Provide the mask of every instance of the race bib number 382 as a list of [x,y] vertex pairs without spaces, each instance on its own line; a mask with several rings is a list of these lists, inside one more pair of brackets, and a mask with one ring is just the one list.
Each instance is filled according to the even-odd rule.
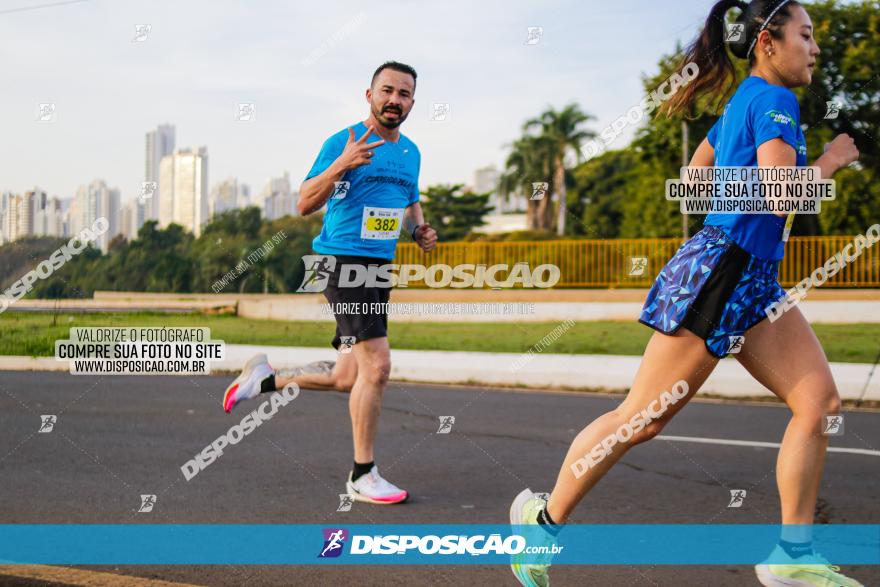
[[368,239],[390,240],[398,238],[401,230],[403,214],[404,210],[400,208],[387,208],[365,207],[362,216],[361,239]]

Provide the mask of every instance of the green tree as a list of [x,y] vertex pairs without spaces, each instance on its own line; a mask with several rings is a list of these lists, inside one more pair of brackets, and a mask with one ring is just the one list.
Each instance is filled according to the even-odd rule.
[[113,289],[155,292],[190,292],[194,275],[194,265],[191,252],[195,237],[178,224],[172,224],[158,231],[156,221],[148,221],[139,230],[138,239],[129,245],[123,258],[111,257],[107,260],[112,264],[118,258],[120,267],[119,277]]
[[514,195],[527,197],[527,225],[530,230],[548,230],[552,223],[552,219],[549,196],[532,200],[533,183],[550,183],[552,179],[552,159],[549,142],[545,137],[525,135],[512,143],[510,152],[505,162],[505,168],[499,180],[499,194],[503,197]]
[[261,243],[275,243],[273,248],[261,261],[262,268],[259,280],[263,293],[276,292],[284,293],[295,292],[302,282],[304,270],[302,256],[312,253],[312,240],[320,232],[322,225],[322,215],[313,215],[305,217],[296,217],[288,216],[269,222],[265,222],[261,230]]
[[[806,5],[814,25],[816,40],[822,50],[810,86],[796,89],[811,163],[823,152],[823,145],[843,131],[853,136],[861,153],[859,164],[836,174],[837,200],[823,203],[821,215],[798,215],[793,229],[794,235],[847,234],[862,232],[876,220],[876,202],[880,192],[880,149],[876,138],[880,120],[880,76],[876,76],[876,65],[880,59],[880,2],[873,0],[851,3],[828,0]],[[622,200],[619,237],[677,236],[681,234],[681,217],[678,206],[664,199],[665,179],[677,177],[682,161],[682,123],[688,126],[688,152],[692,153],[706,136],[724,102],[704,95],[684,114],[668,117],[655,110],[637,132],[633,142],[622,149],[627,158],[625,171],[619,165],[621,155],[608,151],[576,169],[578,199],[574,204],[587,225],[605,231],[610,223],[601,221],[602,207],[591,213],[591,207],[608,204],[608,199],[587,190],[586,186],[602,186],[610,170],[624,171],[609,187]],[[659,59],[657,74],[643,78],[646,96],[681,67],[682,48],[678,45],[673,52]],[[749,75],[748,62],[733,58],[737,77],[731,89]],[[840,114],[835,118],[826,118],[828,101],[841,103]],[[690,235],[702,226],[703,216],[690,215],[688,219]]]
[[559,111],[549,108],[537,118],[527,121],[524,127],[525,131],[539,130],[540,135],[546,142],[546,156],[550,158],[553,172],[552,193],[557,205],[557,211],[555,225],[558,235],[564,235],[567,215],[566,174],[566,160],[572,158],[578,161],[582,158],[580,149],[583,142],[594,137],[595,133],[583,129],[581,125],[594,118],[582,112],[578,104],[570,104]]
[[571,234],[591,238],[617,238],[621,236],[621,227],[624,211],[624,203],[633,198],[632,190],[639,168],[637,155],[631,148],[607,152],[584,163],[574,170],[574,185],[572,191],[570,214],[582,221],[571,225]]
[[[136,239],[130,242],[118,235],[109,243],[107,255],[90,246],[46,279],[37,282],[32,295],[39,297],[91,297],[96,289],[154,292],[213,292],[212,285],[245,261],[244,271],[220,291],[258,293],[295,291],[301,282],[303,274],[302,257],[310,252],[312,240],[321,229],[322,219],[320,213],[305,218],[288,216],[272,221],[261,220],[259,208],[247,208],[223,213],[204,226],[199,239],[175,224],[159,229],[156,221],[148,221],[140,230]],[[20,267],[25,274],[35,262],[47,257],[66,240],[43,238],[0,247],[0,260]]]
[[[570,160],[578,161],[582,158],[580,149],[583,142],[595,136],[593,132],[583,129],[582,125],[594,117],[581,111],[579,105],[571,104],[558,111],[548,107],[539,117],[528,120],[523,126],[523,136],[512,144],[499,185],[499,192],[504,196],[514,193],[523,194],[529,197],[527,212],[528,228],[534,230],[550,230],[555,227],[559,235],[565,234],[568,200],[566,187],[573,185],[568,167]],[[534,183],[548,183],[548,189],[544,197],[532,199]],[[554,200],[556,205],[555,216],[553,206]]]
[[493,209],[488,204],[489,194],[463,193],[461,184],[453,185],[439,185],[429,186],[423,194],[425,198],[422,202],[426,221],[434,225],[440,238],[444,241],[450,241],[459,240],[465,237],[475,228],[485,224],[483,217]]
[[254,207],[238,210],[232,210],[217,216],[205,227],[201,236],[194,245],[198,279],[194,286],[196,291],[212,292],[212,286],[242,263],[243,272],[219,291],[250,293],[284,293],[295,291],[301,282],[303,272],[301,258],[311,251],[311,242],[320,230],[322,217],[318,215],[303,217],[286,216],[272,221],[261,219],[259,209]]
[[[859,164],[835,174],[837,185],[837,200],[822,203],[822,211],[818,216],[798,215],[793,234],[852,234],[863,232],[877,221],[877,202],[880,195],[880,143],[877,138],[880,127],[880,79],[877,68],[880,58],[880,2],[873,0],[849,3],[827,0],[806,5],[814,26],[814,35],[821,51],[818,57],[811,84],[796,91],[800,101],[801,122],[807,126],[805,132],[810,162],[823,152],[824,145],[842,132],[853,137],[860,152]],[[829,112],[827,102],[835,102],[840,105],[839,115],[825,118]]]
[[0,290],[5,290],[31,270],[37,264],[48,257],[70,239],[43,236],[39,237],[29,236],[0,246]]
[[[216,216],[204,226],[199,239],[194,242],[192,251],[195,273],[193,281],[193,290],[201,292],[213,292],[212,286],[225,275],[235,269],[249,254],[260,246],[260,231],[263,224],[260,215],[260,209],[256,207],[230,210]],[[237,276],[235,281],[226,285],[220,291],[227,293],[250,291],[245,289],[252,277],[251,272]]]

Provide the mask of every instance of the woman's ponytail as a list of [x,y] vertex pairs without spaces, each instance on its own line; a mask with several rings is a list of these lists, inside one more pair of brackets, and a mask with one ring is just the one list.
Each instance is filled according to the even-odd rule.
[[[707,93],[718,98],[715,109],[727,98],[735,83],[735,69],[726,48],[736,57],[749,61],[749,65],[754,65],[756,58],[754,47],[761,32],[767,30],[773,38],[779,39],[783,37],[782,28],[791,16],[790,7],[800,4],[795,0],[753,0],[749,3],[739,0],[721,0],[714,5],[698,38],[688,47],[678,70],[682,70],[687,64],[694,63],[698,68],[697,78],[674,94],[659,110],[670,116],[685,111],[692,105],[700,94]],[[739,9],[739,14],[732,24],[737,25],[728,38],[726,14],[732,8]]]
[[[661,106],[660,110],[670,116],[687,110],[700,94],[705,92],[715,95],[720,95],[719,104],[729,94],[735,82],[735,69],[726,49],[728,44],[726,13],[733,8],[741,10],[736,22],[743,22],[749,5],[741,0],[720,0],[712,8],[699,37],[687,48],[679,70],[689,63],[694,63],[699,69],[697,78],[682,88]],[[744,57],[748,45],[737,42],[730,45],[735,56]],[[742,45],[742,55],[738,55],[736,50]]]

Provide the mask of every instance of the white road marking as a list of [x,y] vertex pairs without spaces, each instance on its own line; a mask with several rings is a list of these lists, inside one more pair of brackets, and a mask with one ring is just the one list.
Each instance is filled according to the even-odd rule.
[[[721,439],[713,438],[660,435],[656,438],[670,441],[737,446],[744,446],[768,448],[780,448],[782,444],[769,442]],[[880,451],[858,448],[836,447],[828,447],[828,452],[868,455],[869,456],[880,456]]]

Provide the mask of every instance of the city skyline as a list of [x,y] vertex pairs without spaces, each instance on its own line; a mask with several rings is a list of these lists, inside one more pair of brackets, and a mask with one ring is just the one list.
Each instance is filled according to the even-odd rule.
[[[234,176],[210,183],[208,147],[203,145],[193,148],[176,146],[176,125],[165,122],[145,133],[144,179],[141,183],[140,193],[133,198],[123,199],[118,186],[110,186],[100,177],[80,185],[72,196],[65,197],[49,193],[38,186],[21,194],[8,190],[0,192],[0,244],[31,236],[71,236],[101,216],[111,219],[109,229],[96,244],[105,253],[112,238],[120,234],[128,240],[134,240],[146,220],[156,220],[160,229],[172,223],[180,225],[198,237],[202,226],[216,215],[226,211],[251,206],[259,207],[263,219],[272,220],[288,215],[297,216],[296,203],[299,193],[295,190],[288,171],[277,177],[269,177],[260,191],[252,193],[249,185]],[[493,164],[472,170],[472,181],[464,185],[478,193],[491,193],[490,204],[494,210],[490,215],[522,212],[525,207],[525,199],[511,196],[502,199],[495,191],[499,175],[497,167]],[[500,223],[488,221],[488,226],[524,228],[524,218]]]
[[210,186],[209,159],[206,145],[194,148],[175,146],[176,125],[164,123],[145,133],[144,177],[139,195],[123,201],[118,186],[108,187],[104,179],[96,178],[79,186],[73,195],[65,197],[49,193],[38,186],[19,194],[9,190],[0,191],[0,245],[30,236],[71,236],[101,217],[109,218],[109,229],[95,244],[106,254],[111,239],[120,234],[130,241],[134,239],[146,220],[156,220],[160,229],[172,223],[179,224],[198,237],[204,224],[220,212],[257,205],[263,217],[270,220],[297,213],[295,204],[299,192],[292,191],[289,173],[285,171],[281,177],[270,177],[261,192],[253,199],[248,185],[231,176]]
[[[687,0],[675,12],[632,0],[600,14],[588,5],[556,2],[554,10],[490,3],[478,6],[451,3],[439,9],[391,3],[394,23],[388,23],[354,3],[301,7],[269,2],[255,12],[244,3],[136,6],[126,3],[103,4],[87,1],[0,14],[0,36],[21,58],[6,65],[11,86],[0,119],[16,143],[0,146],[0,155],[8,164],[0,180],[0,190],[21,193],[36,186],[62,198],[72,197],[80,186],[98,177],[119,188],[123,203],[137,196],[144,176],[143,133],[165,123],[176,126],[176,144],[210,146],[212,178],[234,177],[257,190],[270,178],[287,171],[296,190],[326,137],[367,115],[363,93],[376,66],[388,58],[412,63],[419,72],[416,105],[403,129],[420,147],[425,162],[419,184],[469,183],[473,170],[493,164],[501,168],[508,144],[519,135],[521,124],[547,107],[577,102],[598,118],[589,125],[597,131],[641,99],[641,75],[656,71],[656,54],[672,52],[677,41],[687,41],[701,22],[705,3]],[[638,46],[621,46],[607,24],[615,18],[644,33]],[[444,121],[431,120],[434,103],[448,104]],[[40,104],[55,104],[46,123],[37,121]],[[241,104],[252,105],[248,119],[241,120]],[[529,38],[529,26],[541,32]],[[381,28],[387,35],[366,34]],[[622,147],[631,134],[618,138]],[[307,27],[288,26],[308,21]],[[468,19],[458,16],[466,7]],[[459,148],[463,137],[469,149]]]

